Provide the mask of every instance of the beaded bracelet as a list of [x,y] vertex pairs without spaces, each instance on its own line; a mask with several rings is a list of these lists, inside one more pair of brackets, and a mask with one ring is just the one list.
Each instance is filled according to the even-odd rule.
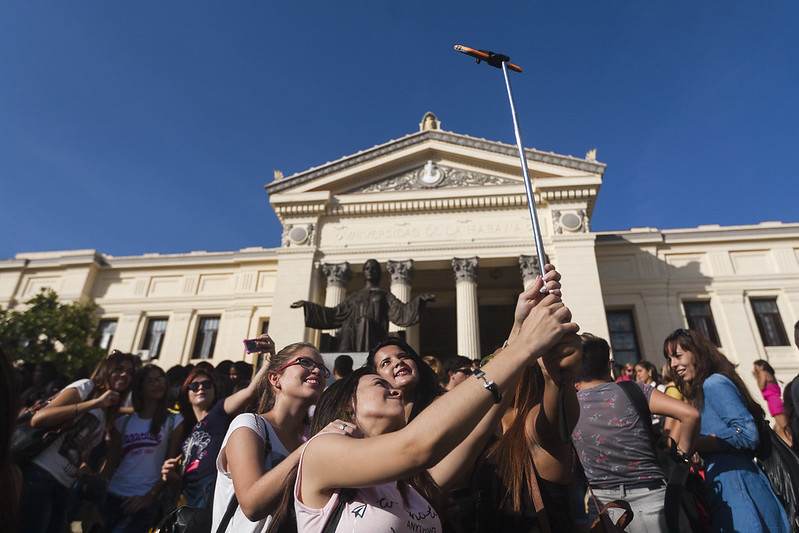
[[478,379],[482,379],[484,382],[483,386],[492,393],[494,399],[494,403],[500,403],[502,399],[502,395],[497,386],[492,380],[487,379],[483,371],[478,369],[474,372],[474,376]]

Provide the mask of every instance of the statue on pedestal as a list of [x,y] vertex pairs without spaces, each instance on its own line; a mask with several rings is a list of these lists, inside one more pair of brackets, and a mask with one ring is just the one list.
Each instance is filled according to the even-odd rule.
[[364,263],[363,272],[365,283],[364,288],[350,295],[342,302],[334,307],[327,307],[303,300],[292,303],[291,308],[303,308],[306,326],[315,329],[340,329],[337,351],[368,352],[372,346],[388,337],[388,322],[404,327],[413,325],[419,322],[427,302],[435,301],[435,295],[428,293],[422,294],[406,304],[391,293],[378,287],[382,273],[380,264],[373,258]]

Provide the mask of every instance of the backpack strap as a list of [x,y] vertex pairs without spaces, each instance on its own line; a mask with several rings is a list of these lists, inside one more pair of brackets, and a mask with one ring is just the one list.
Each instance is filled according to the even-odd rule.
[[322,532],[323,533],[334,533],[340,521],[345,505],[354,500],[356,493],[355,489],[340,489],[337,504],[332,513]]
[[625,393],[638,414],[648,433],[654,438],[652,425],[651,414],[646,398],[642,390],[632,381],[624,381],[617,384]]

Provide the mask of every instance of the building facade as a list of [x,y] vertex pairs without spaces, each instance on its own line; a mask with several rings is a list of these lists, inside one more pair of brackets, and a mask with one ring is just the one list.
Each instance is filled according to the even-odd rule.
[[[279,175],[265,189],[283,227],[281,246],[273,249],[249,248],[233,252],[113,257],[90,250],[17,254],[15,258],[0,261],[0,307],[17,308],[44,287],[52,287],[65,300],[93,300],[101,311],[98,345],[140,353],[166,367],[199,359],[241,359],[243,340],[268,330],[280,346],[300,339],[319,343],[324,333],[305,327],[302,310],[290,308],[294,301],[307,300],[332,306],[363,285],[359,272],[367,259],[377,259],[384,268],[382,286],[405,301],[424,292],[436,294],[419,325],[398,329],[424,355],[482,357],[501,345],[509,330],[517,294],[539,271],[516,147],[443,130],[434,114],[426,114],[417,132],[285,178]],[[591,232],[590,221],[605,169],[592,151],[581,159],[528,149],[526,153],[546,254],[563,275],[564,297],[581,329],[612,340],[617,362],[647,359],[662,365],[662,339],[675,328],[691,326],[705,331],[735,363],[751,387],[750,362],[760,358],[770,361],[783,381],[799,373],[799,353],[791,343],[793,325],[799,318],[799,224],[763,223],[758,225],[664,230],[640,228],[616,232]]]

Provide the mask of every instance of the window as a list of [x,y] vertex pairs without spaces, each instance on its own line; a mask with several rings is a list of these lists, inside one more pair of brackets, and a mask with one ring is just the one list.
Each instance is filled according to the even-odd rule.
[[688,326],[691,329],[700,332],[716,346],[720,347],[721,345],[712,314],[709,301],[687,301],[683,303]]
[[789,345],[788,339],[779,311],[777,307],[776,298],[750,299],[762,341],[765,346],[785,346]]
[[613,352],[615,363],[622,365],[629,363],[634,364],[641,360],[641,357],[635,329],[635,324],[632,310],[620,310],[618,311],[607,311],[606,314],[610,337],[610,341]]
[[142,344],[141,349],[150,351],[150,359],[156,359],[160,356],[160,351],[167,326],[168,319],[164,318],[152,318],[148,320],[147,330]]
[[210,359],[213,354],[217,334],[219,327],[220,317],[204,317],[200,318],[199,324],[192,354],[192,359]]
[[107,351],[109,350],[114,336],[117,324],[117,319],[104,319],[99,322],[97,333],[94,344],[94,346],[99,347]]
[[269,323],[269,319],[264,319],[261,324],[261,329],[260,334],[264,334],[268,333]]

